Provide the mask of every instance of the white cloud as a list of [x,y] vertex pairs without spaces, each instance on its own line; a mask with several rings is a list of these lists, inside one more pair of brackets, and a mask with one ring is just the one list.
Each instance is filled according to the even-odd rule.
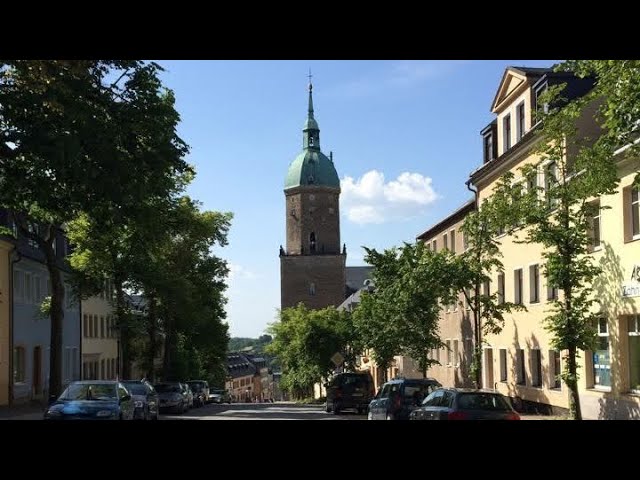
[[236,279],[245,279],[252,280],[258,278],[257,274],[251,271],[240,265],[230,262],[228,263],[229,271],[229,281]]
[[432,186],[432,179],[417,173],[403,172],[394,180],[385,183],[384,174],[376,170],[371,170],[356,180],[346,175],[341,182],[341,207],[343,212],[349,220],[357,224],[380,223],[391,221],[405,220],[422,214],[427,206],[435,201],[438,197]]

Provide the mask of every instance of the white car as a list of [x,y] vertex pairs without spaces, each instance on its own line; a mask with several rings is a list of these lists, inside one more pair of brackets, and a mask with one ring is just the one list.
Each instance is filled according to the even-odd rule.
[[223,403],[231,403],[231,398],[227,391],[219,389],[211,389],[209,392],[209,402],[214,403],[222,404]]

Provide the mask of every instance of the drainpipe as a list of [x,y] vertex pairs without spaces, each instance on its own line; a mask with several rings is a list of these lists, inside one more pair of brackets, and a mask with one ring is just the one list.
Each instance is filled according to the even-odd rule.
[[[474,328],[476,347],[479,351],[481,344],[481,324],[480,305],[477,300],[480,293],[480,282],[477,278],[474,288],[474,299],[476,306],[474,313]],[[474,210],[478,211],[478,190],[471,187],[471,179],[468,179],[465,183],[468,190],[474,194]],[[477,387],[481,389],[482,383],[482,358],[480,358],[478,368]]]
[[[22,260],[22,256],[17,249],[17,245],[14,245],[13,249],[9,253],[10,262],[9,277],[9,318],[9,353],[8,402],[9,406],[13,406],[14,396],[13,358],[14,344],[14,290],[13,288],[14,264]],[[17,258],[13,257],[16,253]]]

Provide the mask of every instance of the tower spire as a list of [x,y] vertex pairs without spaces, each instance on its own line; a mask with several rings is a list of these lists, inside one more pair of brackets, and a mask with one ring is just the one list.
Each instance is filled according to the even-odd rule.
[[312,78],[311,69],[309,69],[309,73],[308,75],[309,81],[308,88],[309,92],[308,109],[308,116],[311,120],[312,119],[314,118],[313,114],[314,114],[313,106],[312,91],[313,87],[312,82]]

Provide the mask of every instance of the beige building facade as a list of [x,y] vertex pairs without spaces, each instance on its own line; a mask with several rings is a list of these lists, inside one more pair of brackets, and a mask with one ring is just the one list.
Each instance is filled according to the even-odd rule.
[[111,281],[107,279],[104,284],[104,288],[100,294],[82,301],[82,378],[94,380],[117,379],[120,369],[118,363],[119,359],[118,334],[113,308],[114,296]]
[[[587,419],[617,419],[640,418],[640,250],[640,193],[632,185],[639,164],[622,149],[616,155],[620,184],[614,194],[592,199],[602,208],[592,220],[593,248],[591,254],[595,263],[602,267],[603,273],[594,283],[595,296],[600,302],[593,312],[600,315],[597,323],[598,345],[596,351],[580,352],[579,387],[583,417]],[[484,338],[482,365],[484,388],[493,388],[524,403],[544,409],[561,410],[568,408],[568,391],[557,376],[564,366],[563,352],[555,351],[551,346],[551,337],[544,327],[544,319],[549,313],[552,300],[563,294],[548,287],[545,280],[543,250],[540,245],[515,243],[516,237],[523,239],[527,231],[522,229],[512,234],[498,236],[505,272],[493,275],[490,288],[507,301],[523,304],[527,310],[506,315],[506,321],[502,332]],[[471,174],[471,181],[478,193],[478,204],[490,196],[501,175],[510,170],[515,176],[514,184],[521,182],[525,190],[534,184],[544,190],[555,175],[555,162],[543,161],[532,151],[537,140],[535,114],[540,93],[554,83],[566,82],[569,96],[578,96],[589,90],[588,81],[543,69],[507,68],[491,108],[496,118],[483,132],[484,164]],[[598,132],[591,112],[587,112],[577,125],[581,135],[592,137]],[[523,179],[518,169],[528,164],[535,165],[537,174],[533,178]]]

